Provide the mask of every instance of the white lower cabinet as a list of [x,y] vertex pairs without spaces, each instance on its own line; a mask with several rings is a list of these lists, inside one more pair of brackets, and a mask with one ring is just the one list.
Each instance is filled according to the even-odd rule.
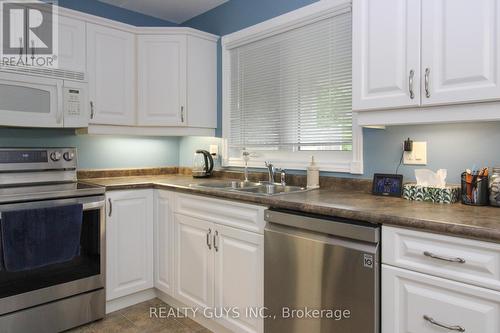
[[128,190],[126,191],[111,191],[106,194],[107,201],[106,246],[106,271],[106,300],[111,300],[145,290],[153,287],[153,190]]
[[175,213],[175,268],[176,272],[175,293],[175,297],[187,305],[202,308],[212,307],[213,303],[213,262],[214,254],[211,243],[215,224]]
[[257,309],[263,305],[263,235],[237,229],[225,226],[217,225],[215,232],[215,268],[214,272],[215,282],[215,288],[214,305],[216,309],[229,309],[234,307],[238,309],[239,317],[231,316],[220,320],[220,324],[235,332],[263,332],[263,321],[248,314],[251,308]]
[[202,309],[208,308],[207,315],[220,316],[222,309],[229,310],[231,314],[217,319],[218,323],[234,332],[263,332],[263,320],[246,315],[251,308],[256,309],[263,306],[263,235],[222,225],[181,214],[175,214],[175,265],[176,277],[174,297],[187,305]]
[[154,193],[154,278],[154,286],[159,290],[169,295],[173,295],[173,252],[174,248],[173,243],[173,234],[174,230],[173,215],[173,208],[174,193],[157,189]]
[[497,289],[498,272],[498,244],[428,233],[424,232],[384,226],[382,230],[383,249],[382,254],[382,333],[438,333],[451,332],[496,333],[500,332],[500,293]]
[[[199,315],[211,316],[220,325],[233,332],[263,333],[263,319],[254,316],[263,305],[263,277],[264,264],[263,207],[216,199],[182,194],[159,189],[151,190],[107,191],[107,276],[106,289],[108,301],[150,289],[155,288],[187,306],[201,309]],[[222,309],[233,310],[229,315],[220,318]]]
[[500,333],[500,293],[494,291],[407,270],[383,265],[382,270],[382,333],[432,333],[455,332],[490,333]]

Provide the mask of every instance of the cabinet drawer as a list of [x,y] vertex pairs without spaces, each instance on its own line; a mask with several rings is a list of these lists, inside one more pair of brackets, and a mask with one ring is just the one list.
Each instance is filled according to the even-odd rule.
[[175,212],[189,216],[225,225],[247,230],[254,232],[263,233],[265,224],[264,217],[264,213],[265,207],[240,203],[231,201],[184,194],[177,194],[175,201]]
[[500,291],[500,244],[459,238],[391,227],[382,227],[382,263],[391,265],[466,283]]
[[[407,333],[411,332],[426,333],[460,332],[483,333],[498,333],[500,329],[500,293],[486,289],[472,286],[394,267],[382,265],[382,333]],[[449,326],[447,329],[438,325]]]

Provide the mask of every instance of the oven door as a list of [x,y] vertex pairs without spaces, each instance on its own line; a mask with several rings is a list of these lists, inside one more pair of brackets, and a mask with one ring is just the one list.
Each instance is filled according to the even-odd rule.
[[28,75],[0,72],[0,125],[5,126],[44,127],[63,127],[63,98],[62,93],[63,81],[55,79],[32,76]]
[[105,205],[104,196],[84,197],[0,205],[0,212],[15,210],[62,206],[79,203],[83,204],[83,214],[80,255],[65,263],[51,265],[31,270],[19,272],[8,272],[4,270],[0,271],[0,315],[31,307],[86,292],[104,288],[105,282]]

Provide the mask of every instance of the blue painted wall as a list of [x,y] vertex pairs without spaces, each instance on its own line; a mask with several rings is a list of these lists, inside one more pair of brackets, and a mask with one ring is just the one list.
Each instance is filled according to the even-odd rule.
[[[346,174],[322,173],[326,175],[335,175],[345,177],[356,177],[371,178],[375,172],[394,173],[401,157],[401,144],[405,138],[410,137],[417,141],[428,141],[428,158],[429,164],[425,167],[433,169],[444,168],[449,169],[449,181],[458,183],[461,170],[474,166],[500,166],[500,150],[497,146],[500,142],[500,123],[490,123],[413,126],[399,126],[389,127],[385,130],[364,129],[364,159],[365,171],[364,175],[356,176]],[[222,36],[255,24],[284,13],[315,2],[311,0],[256,0],[252,1],[242,0],[230,0],[230,1],[182,24]],[[187,166],[191,164],[193,151],[197,148],[208,149],[208,145],[218,141],[213,138],[183,138],[180,142],[180,165]],[[219,44],[218,67],[218,136],[221,136],[221,99],[221,52]],[[414,167],[403,166],[400,170],[407,180],[414,180]]]
[[[401,157],[402,141],[409,137],[416,141],[427,141],[428,149],[427,157],[428,165],[423,167],[435,170],[443,168],[448,170],[448,181],[459,184],[461,174],[466,168],[500,166],[500,122],[491,122],[489,123],[473,123],[438,125],[400,126],[389,127],[385,130],[364,129],[364,152],[365,178],[371,178],[376,172],[389,173],[394,173]],[[407,180],[414,180],[414,166],[401,166],[400,171]]]
[[58,0],[58,5],[67,8],[94,15],[110,19],[137,26],[177,26],[176,23],[171,22],[139,13],[111,5],[95,0]]
[[[406,181],[414,180],[414,169],[419,168],[429,168],[433,170],[443,168],[448,170],[448,182],[459,183],[460,175],[465,168],[500,166],[500,122],[490,122],[488,123],[472,123],[437,125],[399,126],[388,127],[384,130],[370,129],[364,129],[364,175],[357,175],[323,172],[321,175],[360,178],[372,178],[374,173],[395,173],[402,154],[402,142],[409,137],[416,141],[427,141],[428,147],[428,165],[419,167],[402,165],[398,172],[404,175]],[[179,159],[180,166],[191,166],[193,153],[197,149],[209,149],[209,145],[218,143],[220,152],[221,140],[217,138],[191,138],[187,137],[180,140]],[[304,174],[304,171],[293,171],[290,173]]]
[[[219,145],[219,154],[222,148],[221,143],[222,139],[215,137],[182,137],[179,141],[179,166],[191,167],[195,151],[199,149],[204,149],[208,151],[211,145]],[[215,167],[220,167],[220,160],[215,163]]]

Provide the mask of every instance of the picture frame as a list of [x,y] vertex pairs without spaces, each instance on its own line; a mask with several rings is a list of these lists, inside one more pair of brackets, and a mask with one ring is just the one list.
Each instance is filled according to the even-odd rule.
[[373,179],[372,190],[372,194],[375,195],[382,196],[401,197],[403,193],[403,175],[395,174],[385,174],[375,173]]

